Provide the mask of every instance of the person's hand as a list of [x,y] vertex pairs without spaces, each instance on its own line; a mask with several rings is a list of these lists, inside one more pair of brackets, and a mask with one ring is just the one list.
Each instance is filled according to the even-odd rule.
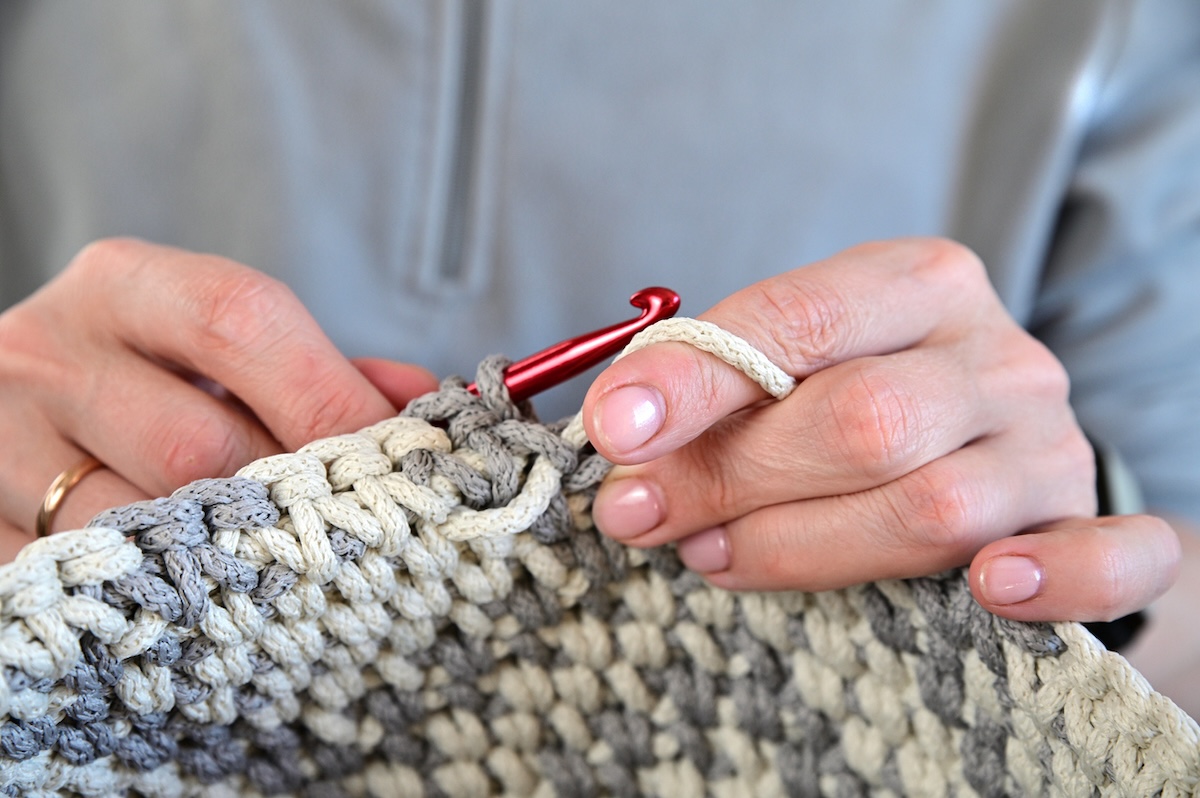
[[972,590],[985,607],[1004,616],[1028,620],[1108,620],[1142,607],[1170,586],[1178,568],[1180,543],[1167,523],[1148,516],[1095,519],[1094,456],[1068,405],[1068,380],[1061,364],[1007,315],[974,254],[949,241],[920,239],[866,245],[746,288],[699,316],[742,337],[802,382],[788,398],[777,402],[732,366],[681,343],[656,344],[631,354],[606,369],[591,386],[584,405],[585,428],[599,452],[618,464],[595,497],[594,518],[602,533],[643,548],[677,541],[681,560],[715,585],[732,589],[829,589],[880,579],[927,575],[970,562]]
[[1183,552],[1180,577],[1172,587],[1149,608],[1146,627],[1121,653],[1151,684],[1155,689],[1171,698],[1177,705],[1194,718],[1200,718],[1200,624],[1196,624],[1196,610],[1200,603],[1200,525],[1173,517],[1171,522],[1177,531]]
[[56,475],[92,454],[104,464],[68,494],[53,524],[54,530],[76,528],[105,508],[162,494],[201,477],[227,476],[257,457],[294,449],[316,438],[352,431],[388,417],[411,398],[436,387],[436,379],[424,369],[374,359],[349,362],[334,347],[293,294],[280,282],[220,257],[194,254],[133,240],[109,240],[86,247],[57,279],[0,316],[0,437],[5,451],[0,460],[0,562],[8,562],[31,537],[42,497]]

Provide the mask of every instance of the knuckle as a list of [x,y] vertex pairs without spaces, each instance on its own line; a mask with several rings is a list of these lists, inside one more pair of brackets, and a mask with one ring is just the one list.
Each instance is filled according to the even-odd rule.
[[978,389],[982,395],[1003,398],[1010,422],[1019,424],[1028,419],[1034,406],[1040,414],[1053,413],[1059,415],[1070,408],[1070,379],[1065,365],[1043,344],[1015,326],[1000,339],[991,339],[990,351],[983,356],[986,363],[981,372]]
[[1057,357],[1043,344],[1027,334],[1021,333],[1021,343],[1016,345],[1016,355],[1010,366],[1013,373],[1011,379],[1029,395],[1033,395],[1058,404],[1066,404],[1070,393],[1070,377],[1065,367]]
[[93,370],[79,367],[78,354],[60,340],[61,332],[53,322],[29,303],[22,303],[0,315],[0,384],[7,390],[24,395],[33,394],[44,397],[56,397],[78,392],[95,376]]
[[286,321],[297,318],[298,300],[285,284],[258,271],[235,265],[225,265],[193,285],[188,298],[191,331],[199,345],[214,353],[235,355],[248,349],[265,350],[288,333]]
[[0,315],[0,375],[5,381],[39,387],[52,394],[80,393],[80,384],[94,381],[96,370],[85,351],[99,340],[96,334],[104,331],[94,330],[85,338],[79,336],[78,311],[93,301],[92,290],[98,283],[111,279],[117,269],[136,264],[141,260],[146,244],[134,238],[104,238],[86,244],[71,260],[62,273],[24,301],[15,305]]
[[756,583],[767,589],[776,589],[785,587],[789,589],[822,589],[824,585],[814,584],[811,576],[803,574],[797,565],[801,560],[801,551],[796,539],[796,531],[784,516],[777,514],[769,520],[758,522],[753,530],[753,560],[756,566],[754,576]]
[[815,281],[801,279],[802,269],[773,280],[757,284],[749,289],[751,302],[758,312],[765,328],[772,331],[771,340],[760,342],[768,356],[794,375],[811,373],[838,362],[844,346],[843,336],[850,307],[845,297],[832,286]]
[[755,470],[755,459],[732,456],[713,456],[714,451],[724,453],[744,451],[744,447],[739,448],[736,439],[740,425],[735,419],[726,419],[705,432],[700,439],[676,451],[681,460],[680,473],[691,475],[689,493],[695,503],[694,512],[698,511],[714,521],[725,520],[741,515],[755,499],[753,486],[764,485],[764,476]]
[[729,473],[729,469],[721,469],[706,487],[703,500],[705,506],[714,517],[724,519],[741,515],[743,495],[737,486],[744,483],[738,478]]
[[932,474],[924,469],[907,476],[902,502],[896,511],[903,529],[909,530],[911,542],[923,549],[964,561],[974,553],[976,532],[979,521],[980,499],[965,480],[950,474]]
[[289,420],[288,443],[298,446],[323,437],[357,431],[351,427],[369,423],[363,420],[368,409],[368,396],[360,392],[349,390],[337,380],[336,376],[329,374],[322,378],[316,378],[310,389],[290,397],[281,397],[279,417]]
[[1076,425],[1072,425],[1055,448],[1062,460],[1064,472],[1071,476],[1067,483],[1079,485],[1077,506],[1068,507],[1066,511],[1071,514],[1094,515],[1097,509],[1098,500],[1096,492],[1096,463],[1094,450],[1084,434]]
[[41,325],[35,314],[30,311],[27,305],[18,305],[0,315],[0,372],[6,380],[14,380],[45,360],[45,337],[41,333]]
[[731,378],[729,369],[717,365],[712,357],[692,347],[680,347],[677,356],[683,360],[672,363],[671,368],[663,369],[657,373],[663,380],[668,399],[667,403],[669,411],[684,419],[702,419],[710,417],[715,409],[724,406]]
[[[149,428],[150,445],[161,450],[162,477],[172,489],[202,478],[229,476],[245,463],[246,456],[235,428],[218,417],[211,415],[189,415],[169,420],[160,429],[156,426]],[[146,451],[155,450],[147,446]]]
[[67,271],[77,274],[83,272],[91,273],[97,271],[106,272],[118,265],[132,263],[140,260],[144,243],[132,237],[110,237],[95,240],[87,244],[78,251],[68,264]]
[[854,379],[847,384],[844,391],[830,397],[833,422],[827,426],[833,438],[832,447],[860,473],[877,480],[884,480],[895,476],[897,470],[910,460],[919,441],[921,425],[919,404],[912,395],[884,376],[860,370]]
[[915,250],[911,265],[914,274],[931,282],[974,292],[990,285],[983,262],[974,251],[962,244],[947,238],[932,237],[914,240]]

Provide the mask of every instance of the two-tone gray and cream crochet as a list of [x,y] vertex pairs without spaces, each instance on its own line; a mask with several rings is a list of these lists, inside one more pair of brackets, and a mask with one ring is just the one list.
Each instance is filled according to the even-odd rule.
[[332,796],[745,796],[1196,795],[1200,789],[1200,732],[1194,722],[1076,624],[1020,624],[992,616],[973,601],[962,572],[820,593],[730,593],[683,569],[672,548],[634,551],[597,534],[590,520],[591,497],[609,466],[588,447],[579,423],[545,425],[509,400],[500,376],[505,361],[493,358],[480,366],[477,397],[457,378],[376,426],[254,462],[233,478],[198,481],[165,498],[107,511],[84,529],[38,540],[0,571],[0,794],[11,796],[245,796],[286,794]]

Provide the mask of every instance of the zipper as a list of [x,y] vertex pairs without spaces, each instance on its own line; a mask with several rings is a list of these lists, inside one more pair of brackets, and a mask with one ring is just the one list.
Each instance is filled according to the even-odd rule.
[[491,119],[501,112],[496,103],[504,92],[507,55],[505,28],[508,6],[503,0],[459,0],[438,5],[442,18],[437,108],[431,138],[425,222],[416,283],[421,292],[441,297],[479,294],[486,286],[489,269],[486,246],[491,231],[493,181],[491,151],[496,143]]
[[484,0],[461,0],[460,42],[456,116],[453,129],[453,141],[437,268],[440,283],[461,283],[468,270],[467,238],[470,232],[472,178],[476,165],[482,78],[484,34],[486,20]]

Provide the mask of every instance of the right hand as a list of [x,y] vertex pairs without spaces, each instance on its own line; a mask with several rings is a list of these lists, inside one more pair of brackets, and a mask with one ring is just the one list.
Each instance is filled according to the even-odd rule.
[[62,503],[52,531],[79,527],[103,509],[167,493],[198,478],[228,476],[255,458],[296,448],[315,439],[356,430],[394,414],[412,398],[437,387],[436,378],[423,368],[370,359],[350,361],[340,354],[292,292],[276,280],[232,261],[132,240],[103,240],[84,249],[56,279],[0,316],[0,438],[6,450],[0,460],[0,563],[9,561],[31,539],[43,495],[56,476],[91,453],[106,466],[84,478]]
[[789,398],[771,402],[763,388],[721,359],[678,343],[659,343],[624,356],[595,378],[584,404],[584,424],[598,452],[617,464],[595,497],[592,514],[600,531],[628,545],[648,547],[677,542],[681,561],[720,589],[824,591],[875,580],[923,576],[970,563],[973,594],[988,611],[1017,620],[1110,620],[1144,606],[1168,589],[1179,570],[1179,541],[1167,522],[1146,515],[1096,519],[1094,456],[1070,406],[1067,374],[1062,364],[1007,313],[976,256],[956,242],[925,238],[868,243],[765,280],[732,295],[698,317],[744,338],[799,381]]

